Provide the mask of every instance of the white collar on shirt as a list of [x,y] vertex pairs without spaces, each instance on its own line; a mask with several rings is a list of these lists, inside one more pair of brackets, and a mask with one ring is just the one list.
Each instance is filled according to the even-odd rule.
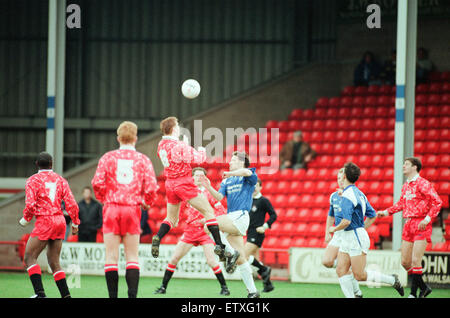
[[413,182],[417,180],[419,176],[419,174],[418,172],[415,176],[408,180],[406,181],[410,183],[411,182]]
[[167,136],[163,136],[162,139],[169,139],[179,141],[179,139],[175,137],[170,135],[165,135]]
[[43,172],[54,171],[51,169],[41,169],[37,172],[39,173]]
[[254,199],[258,199],[262,197],[262,195],[263,194],[259,193],[257,195],[252,198]]
[[119,149],[122,150],[135,150],[135,147],[131,145],[121,145]]

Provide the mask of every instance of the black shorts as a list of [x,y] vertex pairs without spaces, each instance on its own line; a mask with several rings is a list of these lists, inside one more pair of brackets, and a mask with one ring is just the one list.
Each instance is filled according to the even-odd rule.
[[256,228],[249,228],[247,232],[247,242],[257,245],[260,249],[262,245],[265,237],[265,234],[261,234],[256,231]]

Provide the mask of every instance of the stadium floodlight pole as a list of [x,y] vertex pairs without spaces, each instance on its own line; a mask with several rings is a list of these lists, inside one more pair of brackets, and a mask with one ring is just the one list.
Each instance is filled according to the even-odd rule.
[[65,79],[65,59],[66,29],[66,0],[49,0],[48,47],[48,53],[47,57],[48,61],[47,78],[47,120],[46,143],[46,151],[52,155],[54,160],[53,167],[54,171],[60,174],[63,174],[64,118],[64,101]]
[[[397,25],[397,49],[396,72],[396,98],[395,103],[396,111],[395,134],[394,176],[394,203],[399,200],[404,179],[402,167],[405,157],[414,155],[414,125],[415,91],[416,48],[417,26],[417,0],[398,0]],[[396,213],[393,218],[393,241],[392,250],[399,250],[401,246],[401,236],[403,224],[402,214]]]

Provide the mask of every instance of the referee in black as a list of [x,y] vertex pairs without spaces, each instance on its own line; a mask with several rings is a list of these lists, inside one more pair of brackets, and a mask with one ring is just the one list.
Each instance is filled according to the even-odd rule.
[[[259,256],[259,250],[263,243],[265,236],[265,232],[275,221],[277,217],[275,210],[269,200],[261,194],[262,183],[259,177],[253,194],[253,202],[251,210],[249,214],[250,218],[247,234],[247,241],[245,245],[245,251],[250,264],[258,268],[257,272],[262,278],[264,287],[263,292],[268,292],[273,291],[274,287],[270,280],[271,269],[269,266],[265,266],[258,260]],[[266,214],[267,212],[270,216],[267,222],[265,222]]]

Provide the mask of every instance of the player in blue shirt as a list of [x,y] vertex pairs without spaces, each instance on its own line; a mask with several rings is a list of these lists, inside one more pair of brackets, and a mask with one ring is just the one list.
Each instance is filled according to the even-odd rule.
[[242,152],[234,152],[229,164],[229,170],[223,173],[224,179],[221,184],[219,191],[216,191],[211,185],[208,179],[204,177],[204,186],[212,195],[216,200],[221,201],[225,196],[227,199],[227,215],[222,215],[217,217],[217,221],[221,232],[225,233],[226,240],[222,239],[223,243],[228,242],[226,249],[226,271],[232,273],[237,266],[249,293],[248,298],[259,298],[259,293],[255,286],[250,265],[247,261],[245,253],[243,236],[246,234],[249,224],[249,212],[252,206],[253,199],[252,196],[258,179],[254,168],[249,168],[250,164],[249,158],[247,154]]
[[402,297],[405,293],[397,275],[386,275],[377,271],[365,270],[366,262],[366,256],[370,246],[370,240],[365,228],[372,223],[376,217],[376,213],[369,203],[366,197],[354,184],[358,179],[361,173],[359,167],[351,162],[344,165],[344,170],[337,175],[341,180],[343,187],[342,199],[332,213],[335,219],[336,226],[329,227],[329,233],[334,233],[343,229],[339,250],[336,270],[343,293],[348,298],[355,298],[352,282],[353,277],[348,274],[351,266],[354,278],[359,281],[365,281],[388,284],[395,288]]
[[[328,214],[326,223],[325,236],[325,242],[328,243],[322,258],[322,263],[325,267],[330,268],[336,268],[337,262],[337,258],[341,241],[342,235],[345,230],[336,231],[332,236],[328,231],[329,227],[333,226],[335,224],[335,220],[334,213],[340,209],[341,201],[343,200],[342,193],[344,187],[342,183],[342,175],[344,172],[344,168],[341,168],[338,173],[337,176],[338,189],[330,195],[330,206]],[[351,276],[352,280],[353,292],[356,298],[361,298],[363,297],[358,281],[354,278],[353,273],[350,271],[346,274]],[[371,225],[367,223],[367,226]]]

